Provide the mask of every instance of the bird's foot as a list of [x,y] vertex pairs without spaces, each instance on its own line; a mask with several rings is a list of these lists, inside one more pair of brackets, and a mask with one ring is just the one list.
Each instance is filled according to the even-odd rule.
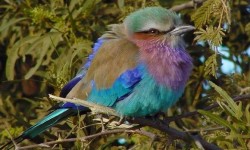
[[118,126],[119,126],[125,121],[125,117],[121,116],[123,117],[120,117],[120,120],[115,124]]
[[166,118],[166,114],[163,112],[158,112],[159,113],[155,114],[155,117],[160,119],[164,118],[162,119]]
[[98,118],[100,118],[101,126],[102,130],[100,131],[103,132],[105,131],[105,125],[104,127],[105,124],[103,120],[103,115],[102,114],[98,114]]
[[166,124],[164,125],[169,125],[170,121],[171,122],[169,118],[169,116],[168,118],[164,112],[160,112],[156,114],[156,117],[160,119],[162,123]]
[[146,116],[145,118],[149,119],[153,121],[157,121],[162,123],[166,125],[169,125],[170,121],[169,122],[168,118],[165,113],[161,112],[158,113],[152,116]]

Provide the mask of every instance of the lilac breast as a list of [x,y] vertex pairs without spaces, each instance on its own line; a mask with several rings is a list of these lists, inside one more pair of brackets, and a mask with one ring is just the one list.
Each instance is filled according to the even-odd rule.
[[182,43],[173,48],[166,43],[158,42],[150,41],[152,42],[142,43],[138,43],[142,45],[139,45],[141,53],[141,61],[143,61],[146,65],[149,72],[155,79],[158,83],[165,86],[176,90],[184,88],[187,81],[191,73],[192,67],[192,59],[189,54],[185,51],[184,46],[181,45]]

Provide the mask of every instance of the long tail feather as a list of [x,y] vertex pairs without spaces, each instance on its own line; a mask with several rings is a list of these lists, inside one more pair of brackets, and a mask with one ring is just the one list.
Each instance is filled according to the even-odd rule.
[[[32,139],[38,135],[43,132],[47,129],[53,126],[61,121],[66,118],[72,115],[76,115],[77,114],[77,110],[69,108],[63,108],[55,110],[49,114],[41,120],[38,122],[36,124],[25,131],[18,137],[14,139],[15,143],[17,144],[21,142],[25,139]],[[9,142],[2,146],[0,149],[1,150],[5,148],[9,149],[13,147],[13,141],[9,141]]]
[[76,113],[76,110],[75,110],[68,108],[62,108],[64,109],[59,109],[55,110],[38,122],[33,126],[28,129],[22,134],[25,139],[27,139],[25,138],[31,139],[35,137],[46,130],[47,129],[53,126],[64,119]]

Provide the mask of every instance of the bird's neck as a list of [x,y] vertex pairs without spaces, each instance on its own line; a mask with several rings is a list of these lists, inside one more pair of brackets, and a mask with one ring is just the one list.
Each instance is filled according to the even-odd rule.
[[183,90],[191,72],[192,68],[192,59],[188,53],[186,52],[183,44],[178,45],[174,47],[169,46],[167,43],[157,42],[148,42],[146,43],[137,43],[137,44],[140,48],[141,55],[140,56],[141,61],[146,64],[148,71],[158,83],[174,90]]

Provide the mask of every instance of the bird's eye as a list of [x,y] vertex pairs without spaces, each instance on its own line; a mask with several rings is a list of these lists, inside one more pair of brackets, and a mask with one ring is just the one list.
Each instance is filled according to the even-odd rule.
[[148,30],[148,33],[155,34],[160,34],[160,31],[156,29],[152,28]]
[[162,33],[162,32],[156,29],[152,28],[148,29],[150,30],[146,30],[137,32],[138,33],[151,34],[158,35]]

